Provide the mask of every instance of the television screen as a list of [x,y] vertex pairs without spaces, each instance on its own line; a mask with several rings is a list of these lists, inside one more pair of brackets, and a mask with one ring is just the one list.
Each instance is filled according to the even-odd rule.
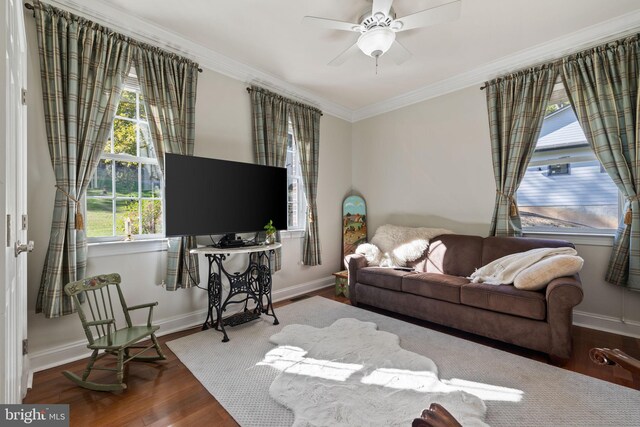
[[206,235],[262,231],[265,224],[272,220],[276,229],[282,230],[287,228],[287,169],[223,160],[171,154],[165,154],[165,212],[167,236]]

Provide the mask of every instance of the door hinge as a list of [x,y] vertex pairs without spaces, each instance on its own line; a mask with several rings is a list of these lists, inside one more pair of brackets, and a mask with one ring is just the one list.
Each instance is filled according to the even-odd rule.
[[26,105],[27,103],[27,90],[23,88],[21,91],[21,99],[22,105]]
[[11,215],[9,214],[7,214],[6,223],[6,246],[9,247],[11,246],[11,238],[12,240],[11,233]]
[[23,355],[27,355],[28,353],[28,339],[24,339],[22,342],[22,353]]
[[22,230],[27,230],[28,228],[28,216],[27,214],[23,214],[22,217]]

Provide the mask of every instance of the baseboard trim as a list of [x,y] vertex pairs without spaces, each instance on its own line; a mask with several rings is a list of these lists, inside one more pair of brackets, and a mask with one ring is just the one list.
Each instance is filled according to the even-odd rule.
[[273,301],[276,302],[292,298],[300,295],[318,290],[329,286],[335,282],[335,279],[331,276],[329,276],[308,282],[273,291],[272,294]]
[[627,320],[626,321],[619,318],[585,312],[574,310],[573,315],[573,323],[574,325],[597,330],[636,338],[640,338],[640,322]]
[[[33,373],[62,365],[88,357],[90,353],[86,347],[87,343],[86,339],[84,339],[47,349],[35,352],[29,355],[29,359],[30,369],[29,374],[31,378]],[[202,325],[203,321],[206,317],[206,310],[198,310],[196,311],[164,319],[159,319],[153,322],[161,327],[157,335],[162,336],[181,331]],[[318,290],[328,286],[332,284],[333,280],[332,276],[327,277],[273,291],[272,296],[274,302],[285,300],[300,295]]]
[[[30,371],[32,373],[55,367],[82,359],[88,357],[91,352],[86,348],[87,344],[86,338],[63,345],[35,352],[29,355]],[[193,312],[164,319],[159,319],[153,322],[161,327],[157,335],[161,336],[191,328],[202,324],[203,320],[206,316],[206,310],[199,310]]]

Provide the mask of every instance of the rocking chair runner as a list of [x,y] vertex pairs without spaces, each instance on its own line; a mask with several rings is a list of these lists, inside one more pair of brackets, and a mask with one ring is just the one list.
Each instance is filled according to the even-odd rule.
[[[77,308],[81,322],[89,343],[87,347],[93,351],[86,368],[81,377],[69,371],[62,372],[66,377],[80,386],[89,389],[99,391],[114,391],[126,389],[127,385],[124,382],[124,364],[132,360],[149,362],[165,359],[154,332],[160,328],[151,324],[153,309],[157,302],[127,307],[120,287],[121,277],[117,273],[90,277],[79,281],[68,283],[64,288],[66,294],[72,297]],[[116,372],[117,383],[106,384],[86,381],[93,369],[112,371]],[[142,308],[149,308],[146,326],[133,326],[128,312]],[[117,359],[116,368],[100,367],[94,366],[96,361],[108,354],[115,355]],[[126,327],[117,329],[113,305],[120,302],[126,323]],[[88,307],[83,308],[78,297],[81,292],[85,293]],[[158,356],[141,356],[141,354],[154,347]],[[147,346],[135,344],[147,338],[151,338],[151,344]],[[133,355],[128,354],[131,348],[142,350]],[[91,319],[87,320],[87,314],[91,314]],[[103,354],[99,354],[100,350],[104,350]]]

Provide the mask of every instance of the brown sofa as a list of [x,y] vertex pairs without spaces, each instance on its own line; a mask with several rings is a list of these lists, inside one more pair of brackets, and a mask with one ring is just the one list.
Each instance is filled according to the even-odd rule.
[[364,304],[407,315],[546,353],[554,358],[567,359],[571,353],[572,309],[584,298],[579,275],[554,279],[542,291],[529,291],[516,289],[513,285],[491,285],[472,283],[467,279],[476,269],[506,255],[543,247],[574,247],[567,241],[508,237],[486,237],[452,234],[439,236],[431,240],[429,248],[421,258],[410,265],[415,271],[405,271],[382,267],[368,267],[365,257],[355,254],[344,259],[348,269],[349,295],[353,305]]

